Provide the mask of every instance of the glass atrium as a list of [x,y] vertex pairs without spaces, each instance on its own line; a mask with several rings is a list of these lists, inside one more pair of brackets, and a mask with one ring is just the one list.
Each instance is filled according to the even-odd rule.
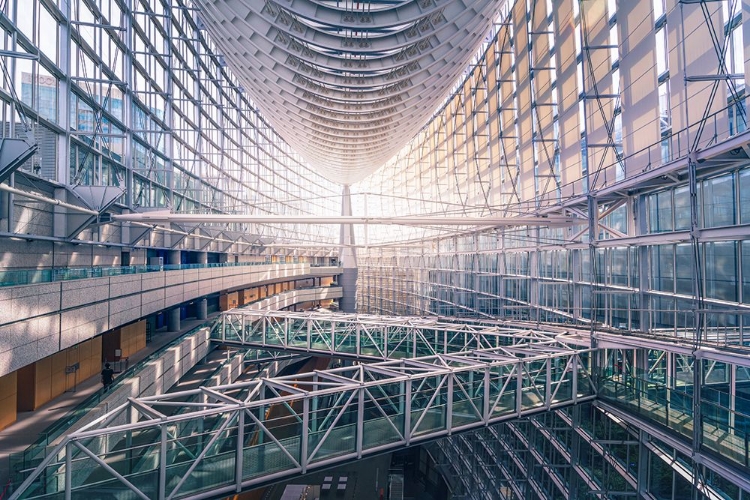
[[[24,369],[145,317],[158,328],[226,309],[223,296],[252,287],[267,287],[253,299],[334,284],[340,295],[312,295],[297,302],[334,304],[345,313],[430,319],[465,325],[501,325],[520,337],[539,331],[558,349],[552,357],[480,383],[480,370],[429,387],[448,406],[477,411],[454,433],[459,408],[430,424],[437,438],[425,444],[457,499],[614,498],[750,500],[750,140],[745,91],[750,75],[750,3],[742,0],[294,0],[0,0],[0,116],[0,399],[15,409],[0,413],[0,430],[14,422]],[[391,370],[392,358],[467,355],[474,347],[468,341],[448,350],[452,337],[407,349],[339,337],[293,341],[291,331],[273,341],[258,329],[264,347],[313,348],[314,343]],[[51,476],[26,474],[37,486],[12,498],[69,498],[88,493],[64,485],[77,479],[63,451]],[[154,462],[149,492],[123,497],[211,498],[197,486],[173,485]],[[209,333],[214,340],[248,342],[251,320],[234,318]],[[369,423],[361,410],[350,458],[360,457],[382,422]],[[407,410],[393,404],[402,421],[388,443],[410,446]],[[523,374],[547,392],[529,409],[522,398]],[[311,437],[288,457],[304,473],[308,450],[325,450]],[[517,400],[502,411],[504,389],[518,378]],[[244,488],[239,458],[226,481]],[[505,340],[479,341],[477,349],[507,347]],[[142,415],[159,414],[144,398]],[[265,474],[253,468],[248,482]]]

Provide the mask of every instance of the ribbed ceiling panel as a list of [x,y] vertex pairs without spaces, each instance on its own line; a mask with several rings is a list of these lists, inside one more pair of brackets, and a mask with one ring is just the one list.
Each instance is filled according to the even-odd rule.
[[373,172],[392,156],[419,130],[440,104],[475,53],[502,2],[495,0],[431,0],[370,2],[294,0],[198,0],[202,18],[220,51],[243,85],[277,131],[323,175],[336,183],[353,184]]

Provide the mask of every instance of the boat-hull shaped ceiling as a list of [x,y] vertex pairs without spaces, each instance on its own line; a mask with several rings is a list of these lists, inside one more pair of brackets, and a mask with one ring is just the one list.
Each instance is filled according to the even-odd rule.
[[333,181],[348,185],[360,180],[377,169],[413,137],[435,111],[474,55],[502,2],[495,0],[398,0],[365,2],[312,0],[198,0],[202,19],[229,65],[279,134],[323,175]]

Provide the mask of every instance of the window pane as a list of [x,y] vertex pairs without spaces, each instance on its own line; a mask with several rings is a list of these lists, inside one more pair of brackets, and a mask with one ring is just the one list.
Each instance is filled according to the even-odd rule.
[[664,0],[654,0],[653,2],[654,14],[654,19],[656,20],[660,18],[664,13],[665,10],[664,5]]
[[689,244],[680,244],[675,246],[676,289],[676,293],[681,294],[689,295],[693,293],[693,283],[694,271],[692,246]]
[[659,76],[666,72],[668,68],[667,60],[666,41],[665,30],[666,29],[662,28],[656,31],[656,54],[657,72]]
[[743,282],[742,285],[743,303],[750,303],[750,241],[741,241],[742,263],[742,278]]
[[734,183],[733,175],[729,174],[704,181],[703,185],[702,196],[704,215],[704,227],[713,227],[726,226],[734,224],[734,191],[733,187]]
[[740,171],[739,178],[740,215],[741,223],[746,224],[750,223],[750,169],[745,169]]
[[714,242],[716,243],[705,243],[705,273],[706,277],[705,281],[706,295],[710,298],[732,301],[737,301],[737,295],[736,287],[737,283],[736,256],[735,242]]
[[670,292],[674,292],[674,273],[673,250],[673,246],[668,245],[666,246],[656,246],[651,248],[652,280],[652,289],[657,290]]

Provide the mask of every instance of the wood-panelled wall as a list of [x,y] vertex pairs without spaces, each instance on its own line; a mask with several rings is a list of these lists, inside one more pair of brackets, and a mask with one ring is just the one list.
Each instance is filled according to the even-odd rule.
[[[40,360],[17,371],[17,411],[32,411],[68,390],[72,390],[80,382],[99,373],[101,369],[102,336],[100,336],[66,349]],[[66,373],[66,368],[78,364],[77,370]],[[6,393],[0,392],[0,399]]]
[[17,416],[16,406],[17,394],[17,372],[12,372],[0,378],[0,431],[16,421]]

